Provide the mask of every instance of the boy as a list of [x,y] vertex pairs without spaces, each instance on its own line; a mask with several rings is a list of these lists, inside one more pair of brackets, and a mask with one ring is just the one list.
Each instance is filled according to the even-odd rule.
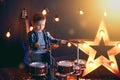
[[66,40],[62,40],[53,38],[50,34],[50,33],[44,30],[45,29],[46,17],[46,16],[38,13],[34,15],[33,18],[33,22],[34,30],[28,33],[28,41],[30,49],[29,51],[30,55],[29,53],[30,59],[29,57],[30,62],[40,62],[47,63],[49,67],[48,68],[48,75],[47,73],[48,80],[54,80],[51,78],[54,78],[52,74],[50,77],[50,66],[54,67],[52,66],[54,66],[53,60],[54,61],[53,57],[51,57],[50,52],[51,47],[51,43],[55,43],[56,44],[60,43],[65,44],[66,42]]

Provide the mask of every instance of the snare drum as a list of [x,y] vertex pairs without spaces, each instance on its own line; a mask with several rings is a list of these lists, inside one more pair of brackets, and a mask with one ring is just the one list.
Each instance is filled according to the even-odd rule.
[[41,62],[32,62],[34,63],[30,63],[29,67],[30,65],[30,73],[34,76],[45,76],[46,74],[46,70],[47,72],[45,64]]
[[65,60],[63,61],[59,61],[57,64],[57,72],[61,74],[72,74],[73,72],[73,62]]

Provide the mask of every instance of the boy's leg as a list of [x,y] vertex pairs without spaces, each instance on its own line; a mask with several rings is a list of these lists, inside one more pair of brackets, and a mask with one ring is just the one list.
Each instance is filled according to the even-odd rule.
[[44,53],[42,58],[43,60],[43,62],[48,63],[48,67],[47,65],[48,69],[47,76],[49,79],[47,80],[54,80],[54,58],[52,56],[51,57],[49,53]]

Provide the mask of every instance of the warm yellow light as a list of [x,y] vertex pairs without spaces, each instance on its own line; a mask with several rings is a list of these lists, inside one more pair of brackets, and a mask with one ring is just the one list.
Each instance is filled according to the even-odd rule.
[[42,12],[43,15],[46,15],[47,14],[47,10],[45,8]]
[[81,9],[80,11],[80,15],[83,15],[84,13]]
[[102,29],[100,32],[101,37],[102,36],[104,35],[104,31]]
[[83,45],[83,47],[87,47],[87,43],[84,42]]
[[90,67],[93,67],[94,66],[94,62],[92,61],[90,61],[89,64]]
[[10,32],[7,32],[6,35],[7,38],[11,37],[10,36]]
[[33,29],[33,26],[30,26],[30,31],[34,30]]
[[71,43],[68,43],[67,46],[70,47],[71,47]]
[[105,10],[104,15],[105,16],[107,16],[107,12]]
[[120,43],[117,44],[118,48],[120,48]]
[[[83,73],[82,75],[83,77],[88,74],[90,73],[101,66],[101,65],[103,66],[114,74],[118,76],[120,76],[119,72],[119,68],[115,57],[118,53],[119,55],[120,50],[117,46],[119,45],[120,47],[120,42],[116,41],[118,42],[114,41],[110,41],[109,38],[106,28],[103,21],[102,21],[97,32],[96,36],[94,41],[85,41],[85,40],[83,41],[87,43],[87,47],[85,49],[84,47],[80,45],[79,48],[81,50],[89,56],[87,61],[86,64],[86,68]],[[105,45],[108,46],[115,46],[112,48],[108,51],[107,51],[109,59],[108,59],[103,55],[102,55],[95,59],[96,54],[97,56],[97,52],[96,52],[97,50],[94,50],[92,46],[91,48],[92,45],[96,46],[94,45],[99,45],[99,43],[100,43],[103,38],[103,40]],[[75,46],[77,47],[77,45],[75,42]],[[101,36],[101,34],[103,35],[105,36]]]
[[57,22],[60,20],[59,17],[55,17],[54,21],[55,20]]
[[117,11],[120,10],[120,0],[106,0],[106,7],[107,5],[109,9],[113,11]]
[[113,69],[115,66],[114,62],[111,61],[110,64],[110,65]]

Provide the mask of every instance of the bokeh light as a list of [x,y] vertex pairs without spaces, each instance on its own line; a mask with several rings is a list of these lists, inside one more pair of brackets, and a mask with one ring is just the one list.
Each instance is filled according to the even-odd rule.
[[80,15],[83,15],[85,13],[81,10],[79,11]]
[[34,30],[33,29],[33,26],[30,26],[30,31]]
[[43,15],[46,15],[47,14],[47,10],[45,9],[43,9],[42,12]]
[[6,37],[9,38],[11,35],[9,31],[6,33]]

